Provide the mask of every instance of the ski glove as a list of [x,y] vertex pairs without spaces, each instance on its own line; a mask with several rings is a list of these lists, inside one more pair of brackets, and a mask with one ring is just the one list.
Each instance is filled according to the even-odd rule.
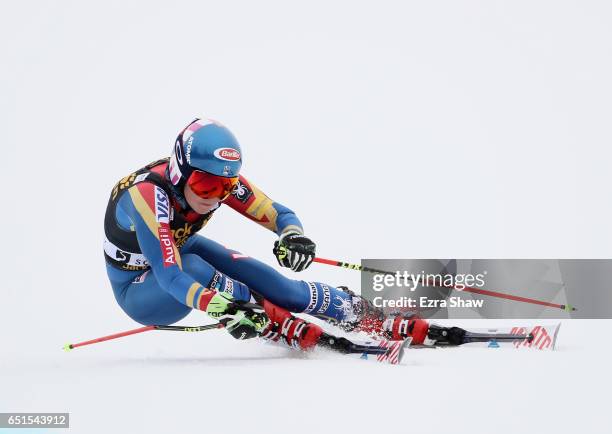
[[249,339],[258,336],[268,323],[268,319],[265,313],[259,313],[255,312],[250,309],[241,309],[242,302],[236,300],[228,293],[218,292],[211,299],[206,309],[207,314],[224,325],[226,330],[235,338],[240,340],[245,339]]
[[288,233],[282,235],[274,244],[273,252],[280,266],[290,268],[294,271],[298,272],[307,268],[312,262],[315,256],[316,245],[310,239],[299,233]]

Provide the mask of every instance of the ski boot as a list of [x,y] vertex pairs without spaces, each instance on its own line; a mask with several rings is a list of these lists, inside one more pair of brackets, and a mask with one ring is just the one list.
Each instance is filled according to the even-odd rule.
[[262,300],[261,303],[268,318],[269,322],[260,335],[263,339],[283,344],[289,347],[306,351],[313,349],[319,342],[324,333],[321,327],[315,324],[306,321],[293,315],[287,310],[275,305],[267,300]]
[[353,303],[353,319],[337,324],[347,332],[357,332],[362,331],[370,335],[380,336],[390,340],[403,340],[411,336],[412,340],[411,345],[424,345],[428,346],[441,345],[461,345],[466,331],[457,327],[442,327],[434,324],[430,324],[425,320],[417,317],[413,314],[401,313],[386,315],[382,309],[376,307],[368,300],[343,286],[336,287],[352,296]]

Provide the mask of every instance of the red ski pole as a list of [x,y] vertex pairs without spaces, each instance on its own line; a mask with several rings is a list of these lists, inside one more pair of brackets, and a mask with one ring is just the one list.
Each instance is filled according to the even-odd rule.
[[184,326],[151,325],[105,336],[90,340],[72,344],[67,344],[62,348],[66,351],[69,351],[75,348],[88,345],[115,339],[122,337],[154,330],[178,331],[189,332],[196,332],[222,328],[225,327],[220,323],[201,326],[191,326],[193,327]]
[[[470,287],[466,287],[462,289],[462,291],[484,295],[521,302],[540,305],[559,309],[567,311],[576,311],[575,307],[568,305],[563,305],[535,299],[488,290]],[[360,265],[347,263],[345,262],[315,257],[313,262],[345,268],[354,270],[374,273],[379,274],[384,274],[395,275],[396,273],[389,271],[381,270]],[[457,289],[452,286],[448,286],[455,289]]]

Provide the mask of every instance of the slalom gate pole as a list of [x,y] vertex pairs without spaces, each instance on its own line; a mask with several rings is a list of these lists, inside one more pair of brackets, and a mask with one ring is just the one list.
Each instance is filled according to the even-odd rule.
[[[462,290],[454,287],[456,286],[443,286],[445,287],[452,288],[461,291],[484,295],[520,302],[545,306],[548,307],[560,309],[568,312],[577,310],[576,308],[568,304],[569,305],[558,304],[540,300],[493,291],[465,286]],[[395,275],[395,272],[381,270],[360,265],[316,257],[313,260],[313,262],[354,270],[379,274]]]

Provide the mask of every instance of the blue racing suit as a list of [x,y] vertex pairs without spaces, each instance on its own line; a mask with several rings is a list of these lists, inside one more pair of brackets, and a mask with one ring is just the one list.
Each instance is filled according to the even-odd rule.
[[[182,205],[167,176],[168,160],[159,160],[124,178],[113,188],[106,212],[104,249],[107,271],[117,302],[132,319],[146,325],[175,323],[185,317],[193,308],[205,311],[211,290],[231,293],[237,300],[249,301],[253,295],[258,295],[292,312],[301,312],[342,322],[351,313],[352,296],[330,285],[287,278],[268,265],[227,248],[196,233],[209,221],[215,210],[202,216]],[[294,212],[269,198],[241,175],[239,183],[230,196],[220,204],[228,206],[279,235],[288,230],[302,232],[302,225]]]

